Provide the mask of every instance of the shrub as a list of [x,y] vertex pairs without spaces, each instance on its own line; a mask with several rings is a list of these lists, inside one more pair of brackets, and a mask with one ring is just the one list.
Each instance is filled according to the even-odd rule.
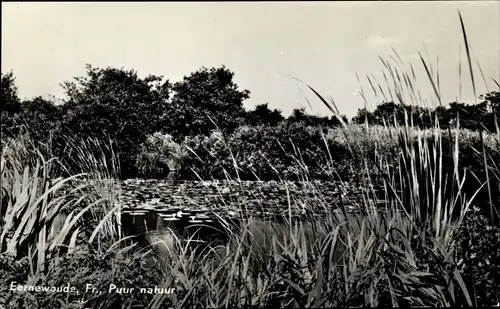
[[185,155],[185,150],[179,144],[175,142],[172,136],[162,134],[158,132],[146,138],[148,139],[141,145],[139,153],[136,160],[136,167],[140,176],[146,178],[164,178],[168,176],[172,177],[176,176],[179,165]]
[[[208,137],[199,136],[189,137],[184,140],[183,146],[189,150],[188,155],[182,162],[181,175],[182,179],[196,179],[197,175],[204,179],[215,179],[236,178],[244,180],[277,180],[281,178],[292,180],[297,180],[306,177],[317,179],[332,178],[325,166],[328,161],[327,151],[318,128],[304,126],[299,123],[288,125],[282,124],[275,127],[262,126],[256,127],[241,127],[233,134],[226,136],[219,134],[213,134]],[[346,151],[338,144],[333,144],[331,149],[338,160],[344,162]]]
[[459,263],[459,270],[464,274],[464,278],[468,284],[470,286],[476,302],[475,306],[480,306],[498,303],[500,296],[500,228],[491,225],[487,216],[481,213],[479,208],[473,208],[467,215],[463,223],[456,236],[456,241],[458,245],[457,256]]
[[[148,288],[160,285],[163,277],[158,268],[147,267],[144,254],[138,251],[130,253],[120,253],[115,250],[106,253],[89,244],[85,244],[76,247],[48,269],[46,275],[40,275],[33,277],[28,276],[28,266],[27,259],[15,260],[8,254],[0,255],[2,262],[0,269],[0,286],[8,288],[12,282],[22,285],[28,284],[33,286],[58,287],[70,285],[78,290],[80,294],[72,293],[50,293],[23,291],[24,292],[2,290],[0,295],[6,300],[6,308],[81,308],[80,300],[86,300],[85,306],[92,308],[109,308],[126,307],[132,305],[145,308],[153,298],[155,294],[139,293],[138,288],[143,287]],[[137,287],[135,292],[125,294],[113,293],[107,293],[111,283],[119,287]],[[91,284],[93,288],[104,293],[85,293],[87,284]]]

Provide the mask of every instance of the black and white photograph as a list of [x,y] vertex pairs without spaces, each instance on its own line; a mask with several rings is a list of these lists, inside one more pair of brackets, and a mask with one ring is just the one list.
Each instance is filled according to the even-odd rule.
[[447,1],[93,2],[1,2],[1,99],[0,309],[234,308],[500,307],[500,1]]

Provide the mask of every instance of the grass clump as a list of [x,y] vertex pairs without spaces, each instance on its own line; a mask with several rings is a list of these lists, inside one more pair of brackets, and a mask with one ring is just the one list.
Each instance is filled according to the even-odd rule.
[[[90,138],[81,140],[68,139],[67,153],[71,154],[72,165],[68,164],[68,158],[47,158],[43,146],[38,145],[27,137],[8,140],[3,145],[1,161],[2,191],[2,207],[0,243],[1,275],[1,284],[0,298],[8,308],[50,308],[55,307],[80,308],[82,295],[63,293],[46,293],[33,291],[21,292],[8,291],[12,282],[22,285],[49,287],[60,287],[69,284],[80,291],[85,283],[97,284],[102,288],[111,281],[126,285],[153,282],[161,276],[144,267],[144,252],[130,252],[126,250],[128,245],[121,235],[120,210],[114,203],[117,197],[117,187],[112,185],[115,169],[113,165],[109,165],[106,144]],[[143,294],[126,300],[132,302],[146,302]],[[117,297],[110,300],[113,304],[124,303],[126,298]],[[107,300],[108,295],[97,301]],[[77,173],[84,170],[88,173]]]

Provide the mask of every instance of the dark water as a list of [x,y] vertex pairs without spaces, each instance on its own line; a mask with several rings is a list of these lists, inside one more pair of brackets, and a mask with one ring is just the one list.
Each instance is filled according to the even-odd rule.
[[[176,217],[172,214],[165,214],[154,211],[145,211],[138,213],[123,213],[122,219],[125,235],[137,235],[136,241],[140,244],[149,245],[153,242],[162,241],[165,245],[156,247],[164,257],[169,254],[167,247],[173,244],[172,233],[185,244],[189,241],[189,247],[209,246],[209,243],[212,247],[218,245],[227,246],[230,237],[228,229],[240,235],[245,235],[245,242],[264,254],[273,248],[273,239],[283,243],[289,241],[291,234],[303,235],[309,244],[315,242],[319,235],[331,232],[336,227],[320,220],[319,223],[324,229],[320,232],[314,229],[312,222],[303,220],[298,224],[291,225],[279,220],[252,218],[239,221],[235,219],[222,221],[214,219],[208,219],[199,223],[193,222],[189,216]],[[346,222],[339,215],[338,222]],[[355,220],[354,215],[348,220]]]
[[122,225],[124,229],[125,236],[137,236],[137,241],[142,242],[146,242],[147,235],[152,234],[159,234],[172,232],[181,239],[188,239],[210,243],[217,243],[224,244],[228,239],[228,234],[227,229],[235,226],[240,222],[237,220],[227,220],[224,223],[217,219],[217,218],[193,221],[193,217],[188,215],[178,216],[174,214],[166,214],[155,211],[139,211],[141,212],[131,213],[129,212],[122,214]]

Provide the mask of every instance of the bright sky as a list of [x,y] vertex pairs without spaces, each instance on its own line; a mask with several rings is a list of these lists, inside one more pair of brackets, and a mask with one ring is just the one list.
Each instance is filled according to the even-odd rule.
[[[336,102],[341,112],[351,116],[364,105],[356,75],[360,76],[366,96],[372,101],[373,92],[365,76],[373,73],[379,82],[386,87],[381,71],[384,67],[378,56],[388,59],[394,47],[406,65],[410,62],[415,66],[418,87],[424,97],[432,98],[432,90],[417,52],[426,57],[425,45],[432,63],[435,67],[439,58],[439,73],[441,93],[446,103],[459,97],[459,59],[462,58],[462,101],[474,101],[463,46],[463,40],[457,8],[462,13],[473,57],[479,61],[490,91],[496,87],[491,79],[500,80],[500,1],[453,1],[415,2],[245,2],[172,3],[166,2],[124,3],[41,3],[2,3],[2,73],[13,70],[21,98],[52,95],[60,98],[63,93],[59,83],[85,74],[86,62],[98,67],[112,66],[138,70],[139,75],[157,74],[176,81],[204,66],[208,67],[224,65],[235,73],[235,79],[241,88],[251,90],[251,98],[244,104],[249,107],[268,101],[271,108],[280,108],[287,116],[295,107],[308,106],[305,96],[311,101],[314,113],[327,114],[326,109],[305,87],[288,76],[293,76],[311,85],[325,96],[331,96]],[[473,59],[478,95],[486,92],[486,86]]]

